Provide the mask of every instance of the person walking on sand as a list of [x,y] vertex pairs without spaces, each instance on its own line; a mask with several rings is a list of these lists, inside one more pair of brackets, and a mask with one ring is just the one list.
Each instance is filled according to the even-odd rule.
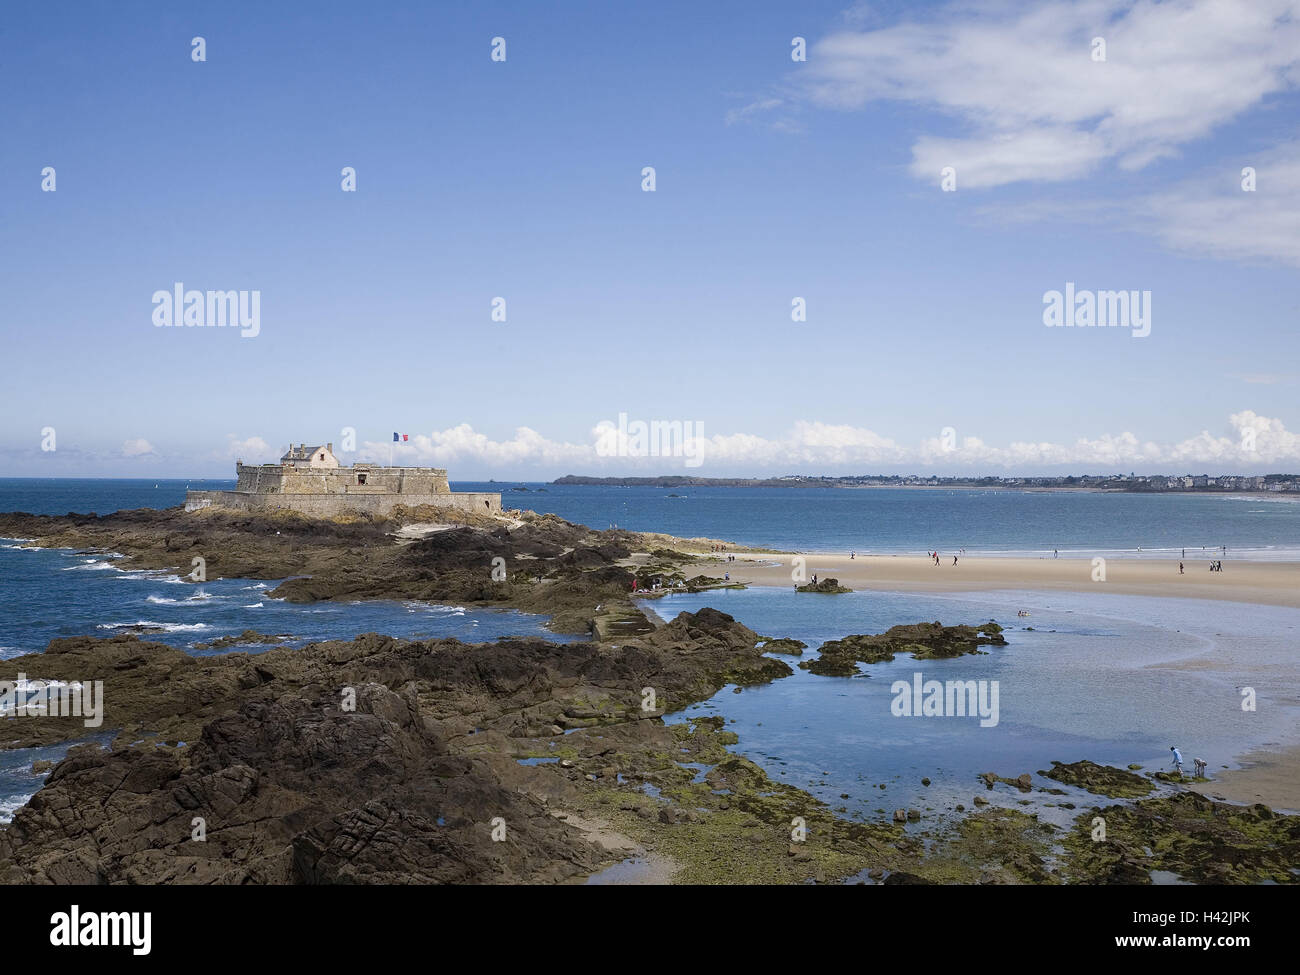
[[954,554],[953,561],[953,566],[956,566],[958,563],[958,557]]
[[1180,574],[1184,574],[1184,563],[1180,561],[1179,566],[1179,572]]
[[1171,746],[1172,758],[1172,764],[1181,777],[1182,771],[1182,757],[1180,752],[1175,746]]

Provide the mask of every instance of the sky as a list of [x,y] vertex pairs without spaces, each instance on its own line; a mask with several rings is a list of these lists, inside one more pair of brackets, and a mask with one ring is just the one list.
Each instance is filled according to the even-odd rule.
[[[0,24],[0,476],[233,476],[234,462],[274,462],[289,442],[334,443],[341,459],[448,467],[453,480],[632,474],[755,475],[897,473],[1297,472],[1300,468],[1300,0],[1003,3],[791,2],[266,4],[225,2],[11,5]],[[1045,326],[1055,291],[1080,303],[1101,292],[1136,292],[1129,318],[1112,327]],[[244,292],[252,324],[186,326],[183,311],[192,289],[206,318],[206,292]]]

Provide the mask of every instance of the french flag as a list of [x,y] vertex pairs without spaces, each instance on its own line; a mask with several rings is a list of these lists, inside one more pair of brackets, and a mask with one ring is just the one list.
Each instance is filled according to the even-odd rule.
[[409,440],[409,436],[406,434],[400,434],[394,431],[393,436],[393,442],[405,442]]

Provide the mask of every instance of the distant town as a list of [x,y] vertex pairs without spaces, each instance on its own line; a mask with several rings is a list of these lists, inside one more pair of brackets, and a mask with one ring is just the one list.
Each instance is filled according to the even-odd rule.
[[832,488],[911,487],[1042,490],[1057,489],[1138,492],[1227,492],[1300,493],[1300,474],[1240,475],[1131,475],[1093,475],[1026,477],[950,477],[911,475],[860,475],[840,477],[792,475],[773,478],[709,478],[685,476],[636,477],[592,477],[568,475],[551,482],[557,485],[647,486],[668,488],[691,487],[821,487]]

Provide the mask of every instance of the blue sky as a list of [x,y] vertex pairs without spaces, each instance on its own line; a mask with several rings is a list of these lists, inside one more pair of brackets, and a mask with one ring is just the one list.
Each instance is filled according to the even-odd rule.
[[[14,7],[0,26],[0,269],[5,380],[0,399],[0,475],[229,476],[234,458],[272,460],[287,441],[338,442],[354,428],[359,456],[386,460],[392,430],[411,434],[396,459],[448,467],[458,479],[683,471],[686,459],[610,440],[599,426],[628,418],[691,423],[702,443],[697,475],[876,472],[1241,471],[1300,470],[1300,138],[1300,3],[1127,2],[1034,4],[610,3],[335,4],[155,3]],[[154,327],[152,295],[174,286],[261,292],[259,331]],[[1151,331],[1043,327],[1043,294],[1065,288],[1151,291]],[[942,191],[939,169],[954,165],[957,191]],[[357,192],[340,190],[342,167],[356,168]],[[807,38],[807,62],[790,60],[794,36]],[[490,59],[493,36],[506,38],[506,61]],[[642,192],[642,167],[656,168],[656,191]],[[1257,190],[1241,191],[1244,166],[1257,169]],[[192,37],[204,37],[207,61],[191,60]],[[1104,63],[1091,59],[1093,36],[1108,41]],[[791,321],[793,298],[806,299],[807,321]],[[506,298],[506,322],[490,320],[496,296]],[[44,167],[55,167],[56,191],[42,192]]]

